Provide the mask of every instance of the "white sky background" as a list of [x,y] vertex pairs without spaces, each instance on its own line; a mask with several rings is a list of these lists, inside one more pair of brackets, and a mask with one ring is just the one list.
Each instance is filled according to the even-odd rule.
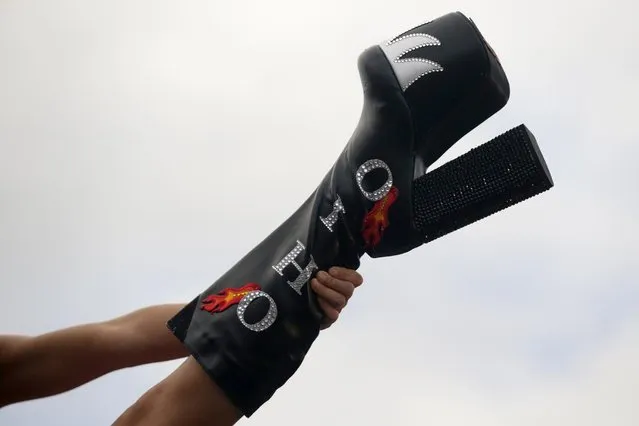
[[[500,56],[512,85],[510,104],[446,153],[446,161],[524,121],[536,135],[557,185],[553,190],[403,256],[362,262],[366,282],[336,325],[319,338],[300,370],[257,415],[241,424],[274,425],[618,426],[639,425],[639,313],[637,191],[639,67],[635,2],[517,1],[292,1],[5,1],[0,2],[0,333],[40,333],[80,323],[107,319],[149,304],[191,300],[290,215],[314,189],[350,137],[360,115],[361,89],[355,61],[362,50],[427,20],[458,9],[471,16]],[[178,366],[173,362],[115,373],[72,392],[57,397],[10,407],[0,412],[0,426],[107,425],[148,388]]]

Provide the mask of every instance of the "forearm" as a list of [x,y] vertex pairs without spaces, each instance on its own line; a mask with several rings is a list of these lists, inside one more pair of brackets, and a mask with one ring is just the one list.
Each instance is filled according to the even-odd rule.
[[[13,403],[52,395],[69,390],[106,373],[111,369],[110,357],[98,353],[105,345],[100,342],[103,325],[90,324],[71,328],[34,337],[23,337],[19,338],[3,336],[1,338],[8,347],[0,372],[0,407]],[[94,332],[96,328],[101,328],[99,333]]]
[[53,395],[70,390],[112,371],[137,365],[179,358],[187,355],[185,349],[166,329],[165,322],[181,305],[163,305],[143,309],[108,322],[82,325],[48,333],[37,337],[9,336],[0,336],[0,346],[5,348],[0,354],[0,407],[14,403]]

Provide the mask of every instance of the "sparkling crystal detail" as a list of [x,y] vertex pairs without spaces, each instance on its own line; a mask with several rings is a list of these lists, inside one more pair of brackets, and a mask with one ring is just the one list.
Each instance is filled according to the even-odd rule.
[[346,211],[343,204],[341,199],[338,194],[337,198],[333,204],[333,209],[331,213],[326,217],[320,217],[323,224],[327,227],[330,232],[333,232],[333,227],[338,220],[340,212],[345,215]]
[[405,91],[414,83],[423,77],[431,73],[444,71],[444,68],[438,63],[422,58],[404,58],[405,55],[425,47],[440,46],[441,42],[436,38],[428,34],[422,33],[413,33],[401,36],[381,44],[380,45],[392,67],[403,91]]
[[310,257],[310,261],[303,269],[295,260],[305,249],[304,245],[298,240],[295,247],[277,264],[271,267],[281,276],[284,277],[284,269],[289,265],[293,265],[300,274],[294,281],[287,281],[290,287],[301,296],[301,289],[308,281],[313,272],[318,268],[312,256]]
[[301,273],[302,271],[301,267],[295,262],[295,258],[305,250],[304,245],[298,240],[295,247],[276,265],[273,266],[273,269],[281,276],[283,276],[283,272],[286,267],[290,264],[294,264],[294,265]]
[[[377,159],[371,159],[362,164],[358,169],[356,173],[356,181],[361,192],[369,201],[379,201],[387,195],[393,184],[393,178],[392,173],[388,165],[384,161]],[[363,187],[363,181],[367,173],[373,170],[382,168],[388,173],[387,181],[379,188],[372,192],[367,192]]]
[[301,290],[304,285],[309,281],[314,271],[318,269],[318,267],[315,262],[312,255],[308,264],[300,274],[294,281],[286,281],[297,293],[301,295]]
[[[256,332],[260,332],[269,328],[276,320],[278,311],[277,306],[273,298],[265,292],[257,290],[256,291],[252,291],[244,296],[238,304],[237,315],[241,323],[247,328]],[[263,319],[254,324],[250,324],[245,320],[244,315],[246,309],[250,304],[252,302],[261,297],[265,297],[269,302],[269,309]]]
[[442,44],[438,39],[428,34],[424,33],[413,33],[409,34],[406,34],[396,38],[388,41],[385,45],[389,45],[411,38],[416,37],[429,40],[423,43],[417,46],[407,50],[406,52],[413,50],[419,47],[433,46],[436,45],[438,46]]

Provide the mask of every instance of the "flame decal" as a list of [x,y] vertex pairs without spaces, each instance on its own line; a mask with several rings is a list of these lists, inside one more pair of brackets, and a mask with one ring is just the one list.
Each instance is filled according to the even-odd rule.
[[398,189],[393,186],[385,197],[375,203],[373,207],[366,215],[363,220],[362,235],[367,248],[372,248],[379,244],[382,238],[383,233],[390,223],[388,219],[388,212],[393,203],[398,199]]
[[258,284],[250,283],[238,288],[227,288],[214,295],[210,295],[203,299],[201,309],[213,313],[221,312],[233,305],[238,304],[245,295],[253,291],[260,290],[261,288]]

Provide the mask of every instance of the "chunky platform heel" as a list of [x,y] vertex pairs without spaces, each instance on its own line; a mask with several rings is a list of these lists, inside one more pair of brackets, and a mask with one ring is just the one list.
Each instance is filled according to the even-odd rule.
[[506,104],[510,90],[503,68],[475,25],[461,13],[453,13],[415,28],[363,52],[358,62],[364,93],[364,103],[360,120],[349,142],[317,188],[296,212],[168,323],[170,329],[241,412],[248,417],[263,404],[295,373],[319,332],[322,315],[308,283],[318,270],[338,265],[358,269],[362,255],[376,257],[398,255],[551,187],[553,182],[531,134],[521,127],[424,176],[424,172],[456,141]]
[[553,181],[545,161],[534,137],[525,125],[520,125],[417,179],[413,183],[415,225],[422,234],[425,243],[429,242],[552,188]]

